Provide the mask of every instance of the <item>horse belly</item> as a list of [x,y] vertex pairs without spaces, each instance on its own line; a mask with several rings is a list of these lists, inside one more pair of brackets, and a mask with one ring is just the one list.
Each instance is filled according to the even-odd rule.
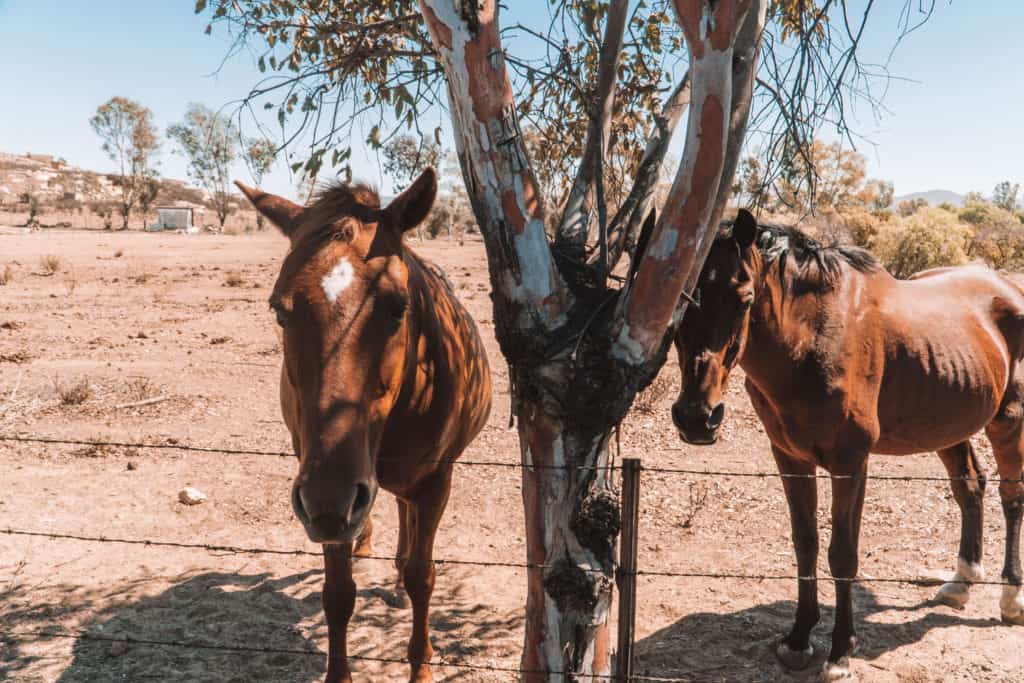
[[1008,373],[1001,353],[987,354],[984,350],[965,346],[948,345],[944,350],[929,345],[926,353],[906,355],[887,363],[878,400],[879,437],[872,452],[899,455],[934,451],[962,442],[985,427],[996,416],[1004,391]]

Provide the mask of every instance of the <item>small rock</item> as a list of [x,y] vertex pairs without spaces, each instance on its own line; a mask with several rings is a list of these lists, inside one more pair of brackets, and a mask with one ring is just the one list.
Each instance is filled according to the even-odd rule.
[[117,640],[112,643],[109,650],[110,656],[117,657],[124,655],[128,649],[128,642],[121,640]]
[[188,505],[196,505],[201,503],[207,499],[207,495],[198,489],[191,487],[185,487],[179,491],[178,498],[181,503]]
[[138,469],[138,465],[136,462],[132,461],[128,461],[126,464],[126,469],[130,471],[134,471]]

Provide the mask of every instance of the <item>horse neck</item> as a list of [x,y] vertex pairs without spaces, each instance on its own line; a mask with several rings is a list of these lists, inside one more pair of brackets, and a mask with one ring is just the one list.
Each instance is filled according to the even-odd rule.
[[[748,377],[760,386],[769,386],[776,382],[787,382],[790,377],[794,359],[799,358],[811,345],[808,341],[808,334],[813,339],[813,332],[808,331],[815,326],[815,319],[820,313],[820,307],[808,307],[801,299],[809,294],[793,295],[795,281],[790,272],[779,274],[780,261],[763,264],[759,278],[759,285],[750,316],[747,343],[739,363]],[[814,316],[808,315],[808,311],[814,311]]]

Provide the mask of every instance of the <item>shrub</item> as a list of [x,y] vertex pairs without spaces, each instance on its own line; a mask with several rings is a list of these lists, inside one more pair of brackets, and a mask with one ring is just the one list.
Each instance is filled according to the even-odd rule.
[[970,203],[958,212],[960,220],[972,226],[973,236],[968,249],[968,254],[971,258],[982,259],[995,268],[1008,269],[1019,269],[1024,267],[1024,227],[1014,213],[988,203]]
[[964,264],[970,260],[968,250],[973,234],[971,227],[958,219],[955,214],[936,208],[924,208],[909,216],[894,219],[880,226],[872,249],[890,272],[896,277],[905,278],[918,271],[934,267]]
[[39,262],[41,274],[45,276],[51,276],[55,274],[60,270],[61,260],[57,255],[52,254],[48,254],[41,257]]
[[858,208],[852,208],[842,213],[841,217],[845,227],[845,231],[852,243],[860,247],[871,248],[879,232],[880,221],[876,216],[864,209]]
[[86,379],[81,379],[71,384],[64,385],[58,379],[54,379],[54,386],[61,404],[65,406],[80,405],[92,397],[93,392],[91,387]]

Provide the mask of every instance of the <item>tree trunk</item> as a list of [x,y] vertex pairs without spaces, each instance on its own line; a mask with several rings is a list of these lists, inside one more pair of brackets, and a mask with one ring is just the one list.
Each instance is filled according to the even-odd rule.
[[[680,313],[680,294],[689,277],[699,270],[717,226],[710,225],[726,163],[728,135],[734,127],[729,116],[740,102],[732,102],[733,44],[752,1],[764,6],[768,0],[676,0],[677,11],[691,50],[692,97],[686,150],[670,199],[680,207],[663,213],[633,288],[618,290],[569,288],[555,264],[544,228],[544,210],[522,139],[501,44],[496,0],[419,0],[439,62],[446,72],[455,141],[469,199],[485,241],[493,292],[495,333],[509,366],[513,407],[519,421],[528,558],[527,611],[522,664],[526,681],[581,680],[610,673],[609,619],[620,514],[609,460],[610,435],[625,416],[637,392],[654,378],[664,361]],[[589,149],[602,150],[605,118],[614,91],[607,89],[591,129]],[[621,36],[608,35],[601,60],[617,60]]]

